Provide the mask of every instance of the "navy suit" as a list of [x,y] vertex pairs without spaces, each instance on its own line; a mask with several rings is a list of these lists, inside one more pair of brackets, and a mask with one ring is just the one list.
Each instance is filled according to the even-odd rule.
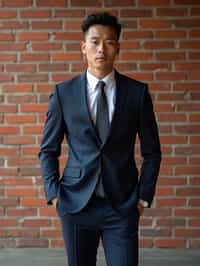
[[[49,106],[40,153],[41,167],[47,202],[51,205],[51,200],[56,197],[58,198],[58,204],[57,209],[61,218],[67,216],[70,221],[83,212],[89,212],[88,216],[92,216],[92,211],[87,208],[95,203],[91,202],[101,172],[104,189],[108,199],[102,203],[96,202],[97,205],[105,209],[110,207],[114,211],[123,219],[129,218],[135,216],[134,221],[138,221],[137,208],[136,209],[138,199],[142,199],[146,201],[151,205],[155,191],[155,187],[159,171],[161,156],[159,137],[152,104],[151,98],[148,92],[147,85],[122,75],[115,71],[116,85],[116,100],[115,109],[109,132],[106,140],[102,144],[88,109],[86,90],[86,73],[57,85],[50,99]],[[66,136],[68,144],[68,162],[60,179],[58,158],[60,154],[61,146],[64,136]],[[142,155],[144,159],[141,168],[140,177],[136,166],[134,156],[134,149],[137,133],[139,136]],[[75,266],[79,263],[72,262]],[[80,216],[76,219],[81,220]],[[62,229],[66,232],[66,228]],[[111,261],[109,265],[113,265]]]

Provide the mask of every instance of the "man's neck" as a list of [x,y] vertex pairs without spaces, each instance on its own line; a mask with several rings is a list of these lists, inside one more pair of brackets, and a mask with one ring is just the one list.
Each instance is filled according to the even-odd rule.
[[94,76],[98,79],[100,80],[107,76],[109,74],[114,70],[112,69],[111,69],[107,71],[103,71],[95,70],[88,68],[88,71]]

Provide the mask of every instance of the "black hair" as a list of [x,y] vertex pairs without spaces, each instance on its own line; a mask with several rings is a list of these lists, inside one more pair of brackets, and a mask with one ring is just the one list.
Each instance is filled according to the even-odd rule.
[[82,30],[85,36],[91,26],[96,25],[110,26],[111,27],[115,30],[117,38],[117,40],[119,39],[121,31],[121,25],[118,21],[116,17],[112,15],[107,12],[102,12],[104,13],[96,13],[88,15],[83,21],[82,25],[81,26]]

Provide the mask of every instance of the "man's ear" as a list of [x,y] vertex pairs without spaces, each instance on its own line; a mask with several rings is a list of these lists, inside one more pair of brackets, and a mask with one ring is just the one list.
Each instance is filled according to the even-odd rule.
[[81,44],[81,51],[84,56],[86,54],[85,47],[86,43],[85,45],[85,41],[82,41]]
[[120,49],[120,43],[118,43],[117,50],[117,55],[119,55]]

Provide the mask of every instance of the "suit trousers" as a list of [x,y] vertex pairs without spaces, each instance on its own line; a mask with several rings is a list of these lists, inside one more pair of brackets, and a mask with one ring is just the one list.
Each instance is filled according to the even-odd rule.
[[97,251],[100,240],[102,241],[107,266],[138,266],[138,233],[139,213],[135,206],[133,209],[132,213],[126,216],[123,216],[115,210],[107,199],[104,199],[93,196],[87,206],[79,212],[74,214],[67,214],[60,217],[65,245],[68,261],[68,266],[95,266],[97,258]]

